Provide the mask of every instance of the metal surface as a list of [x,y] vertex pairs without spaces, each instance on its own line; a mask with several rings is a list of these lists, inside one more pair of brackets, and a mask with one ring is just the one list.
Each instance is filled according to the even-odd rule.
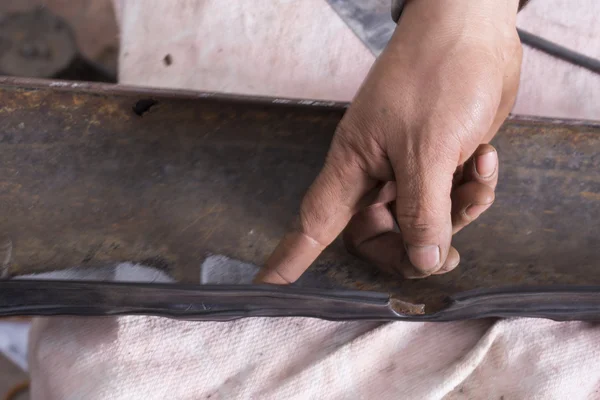
[[327,0],[329,5],[350,28],[354,33],[376,57],[382,52],[390,39],[397,25],[392,18],[391,7],[392,0]]
[[525,316],[550,318],[557,320],[600,320],[600,287],[517,288],[501,290],[484,290],[458,295],[449,299],[445,308],[435,313],[424,315],[422,306],[415,306],[384,294],[375,292],[323,290],[277,286],[156,284],[59,281],[0,281],[0,316],[29,315],[43,316],[62,315],[94,316],[143,314],[193,320],[224,321],[247,317],[276,317],[297,316],[336,320],[374,320],[447,321],[472,318]]
[[[301,197],[320,167],[336,125],[344,111],[343,105],[298,100],[241,98],[204,93],[157,91],[63,82],[40,83],[6,78],[0,81],[0,224],[12,243],[12,263],[7,271],[12,275],[117,261],[135,261],[161,268],[183,282],[198,283],[200,265],[207,254],[220,254],[260,265],[278,241],[297,210]],[[483,217],[455,237],[454,244],[461,253],[461,266],[452,273],[408,282],[381,274],[349,255],[338,241],[312,266],[312,270],[345,288],[380,291],[412,304],[425,304],[426,314],[448,307],[447,297],[467,290],[562,285],[600,285],[600,230],[600,125],[585,122],[514,119],[506,123],[495,142],[502,163],[496,204]]]
[[251,316],[309,316],[327,319],[387,319],[400,317],[392,308],[392,303],[385,294],[350,291],[337,292],[332,290],[326,292],[307,289],[256,286],[206,285],[201,289],[193,285],[180,285],[125,283],[94,283],[63,281],[9,281],[0,283],[0,315],[105,315],[138,314],[161,315],[191,319],[226,320]]
[[531,33],[517,28],[518,35],[522,43],[562,60],[586,69],[597,74],[600,74],[600,60],[572,50],[570,49]]

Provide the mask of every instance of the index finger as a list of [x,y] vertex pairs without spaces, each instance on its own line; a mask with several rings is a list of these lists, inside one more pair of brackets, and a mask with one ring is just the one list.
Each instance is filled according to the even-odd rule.
[[292,230],[285,234],[254,280],[258,283],[288,284],[297,280],[322,252],[326,247],[330,245],[346,226],[356,211],[357,206],[361,198],[369,189],[370,181],[359,165],[350,160],[342,161],[345,157],[334,157],[330,155],[322,170],[307,192],[302,202],[298,219]]

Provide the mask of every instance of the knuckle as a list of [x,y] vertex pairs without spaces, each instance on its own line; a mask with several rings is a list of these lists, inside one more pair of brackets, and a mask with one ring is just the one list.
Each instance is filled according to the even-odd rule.
[[421,217],[414,217],[406,216],[399,218],[399,224],[402,228],[409,229],[414,234],[424,234],[433,229],[433,225],[426,220]]
[[[422,204],[412,207],[403,207],[397,211],[396,218],[399,226],[403,229],[409,230],[415,234],[425,234],[437,228],[440,224],[440,220],[439,213],[435,211],[432,207]],[[397,198],[397,202],[401,204],[401,199]]]
[[483,196],[481,198],[481,203],[483,204],[490,205],[490,206],[494,203],[495,199],[495,190],[490,188],[491,190],[485,192]]
[[[351,119],[345,117],[337,127],[331,146],[331,150],[327,157],[332,161],[341,162],[348,165],[353,166],[364,172],[375,169],[375,165],[381,164],[381,160],[385,159],[385,152],[380,137],[372,132],[371,128],[363,123],[356,123]],[[372,126],[378,124],[369,124]]]
[[335,201],[335,196],[326,186],[321,188],[322,192],[319,196],[307,195],[304,200],[300,209],[294,228],[294,230],[300,232],[324,247],[328,246],[347,223],[352,210],[347,206]]
[[412,245],[427,245],[437,242],[441,230],[441,223],[439,223],[437,219],[429,219],[425,216],[405,215],[399,217],[397,220],[400,230],[405,240]]
[[294,283],[296,279],[294,279],[287,277],[281,272],[276,269],[274,271],[273,269],[273,274],[282,281],[284,282],[282,283],[289,284],[287,285]]
[[348,138],[347,135],[337,135],[337,133],[331,145],[331,149],[326,158],[326,166],[336,170],[339,175],[345,175],[347,171],[353,168],[357,168],[364,171],[366,163],[363,154],[364,152],[360,150],[361,146],[352,138]]
[[321,231],[320,227],[326,227],[328,222],[325,214],[318,211],[320,209],[307,206],[309,207],[303,205],[300,210],[294,229],[295,230],[305,235],[323,246],[327,246],[327,240],[322,237]]

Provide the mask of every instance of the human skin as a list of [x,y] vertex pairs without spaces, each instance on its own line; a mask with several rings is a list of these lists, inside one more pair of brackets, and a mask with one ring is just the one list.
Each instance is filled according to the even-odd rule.
[[322,170],[308,190],[302,202],[299,214],[292,228],[282,239],[257,277],[258,282],[281,284],[293,283],[343,230],[348,250],[385,270],[409,278],[418,278],[450,271],[459,264],[459,254],[451,245],[452,235],[481,215],[492,204],[498,176],[498,158],[495,149],[488,144],[508,115],[514,103],[518,86],[522,51],[515,24],[519,0],[411,0],[406,4],[393,37],[372,68],[336,131]]

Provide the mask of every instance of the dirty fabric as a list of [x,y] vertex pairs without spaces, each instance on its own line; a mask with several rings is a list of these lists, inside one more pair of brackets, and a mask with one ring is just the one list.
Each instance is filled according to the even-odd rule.
[[541,320],[523,319],[496,321],[488,320],[445,323],[418,323],[332,322],[303,318],[245,319],[232,322],[200,323],[153,317],[130,316],[118,318],[70,318],[38,319],[31,328],[30,371],[32,379],[32,399],[302,399],[313,398],[342,399],[400,399],[482,398],[526,399],[598,398],[600,394],[600,350],[597,345],[600,335],[600,325],[579,322],[563,323]]

